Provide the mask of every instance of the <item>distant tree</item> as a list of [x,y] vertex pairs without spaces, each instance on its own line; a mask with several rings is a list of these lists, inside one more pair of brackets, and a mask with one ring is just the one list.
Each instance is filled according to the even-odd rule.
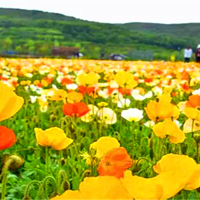
[[12,45],[12,41],[10,37],[5,38],[2,42],[2,46],[3,44],[2,49],[6,51],[12,50],[11,49]]
[[41,46],[38,50],[39,54],[45,56],[46,55],[50,55],[51,48],[50,50],[49,47],[49,46],[45,44]]
[[15,52],[20,54],[23,53],[23,47],[19,45],[20,46],[16,46],[15,48]]
[[57,47],[61,46],[60,45],[60,43],[56,40],[54,40],[54,45],[52,46]]

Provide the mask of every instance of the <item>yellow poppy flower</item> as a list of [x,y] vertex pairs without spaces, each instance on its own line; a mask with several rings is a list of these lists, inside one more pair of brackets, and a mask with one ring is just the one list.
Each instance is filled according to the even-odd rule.
[[[145,200],[147,199],[158,200],[162,199],[164,200],[170,198],[174,196],[183,189],[194,189],[199,187],[200,181],[200,176],[198,175],[200,170],[200,166],[196,164],[196,165],[190,161],[186,158],[185,162],[180,162],[182,161],[177,157],[181,155],[177,155],[171,159],[165,160],[166,168],[156,176],[151,178],[145,178],[133,175],[129,172],[125,172],[124,179],[120,179],[123,185],[132,196],[135,199]],[[156,170],[160,170],[158,165]],[[184,164],[186,164],[186,170],[184,165]],[[170,154],[166,155],[170,157]]]
[[83,98],[83,94],[75,91],[72,91],[68,93],[67,96],[67,100],[69,103],[80,102]]
[[82,181],[79,187],[79,191],[74,191],[68,190],[61,195],[53,198],[51,200],[59,200],[78,199],[98,199],[113,200],[115,199],[132,200],[131,196],[123,186],[120,180],[113,176],[100,176],[96,177],[89,177],[85,178],[83,182]]
[[186,107],[183,111],[184,114],[189,118],[195,120],[200,121],[200,110],[196,109],[198,108]]
[[59,101],[63,100],[65,103],[65,99],[67,96],[67,92],[65,90],[61,89],[56,89],[52,90],[53,92],[52,93],[53,95],[49,97],[49,100],[54,101]]
[[94,85],[98,83],[98,80],[100,77],[98,74],[91,72],[87,74],[85,73],[83,73],[77,76],[77,83],[80,85],[86,86],[90,85],[88,86]]
[[153,166],[154,171],[157,173],[161,174],[167,172],[174,172],[174,176],[176,176],[180,175],[179,179],[176,180],[181,180],[184,189],[191,190],[200,187],[200,165],[196,163],[194,159],[189,157],[190,156],[184,155],[172,154],[168,154],[164,156],[163,156],[160,161],[158,161],[156,165]]
[[169,102],[170,103],[172,98],[171,97],[170,93],[166,92],[168,93],[164,93],[159,96],[158,95],[159,102],[164,101],[165,102]]
[[170,116],[174,119],[178,119],[180,114],[180,112],[177,106],[175,105],[173,105],[172,116]]
[[70,145],[73,141],[72,139],[66,137],[66,135],[63,130],[57,127],[53,127],[45,130],[39,129],[41,128],[37,128],[33,129],[35,130],[36,139],[38,144],[45,147],[48,146],[49,146],[56,150],[60,150],[64,149]]
[[106,102],[100,102],[96,104],[100,107],[105,107],[109,104]]
[[91,145],[90,143],[90,149],[95,149],[96,151],[96,157],[100,158],[101,157],[107,153],[109,151],[115,148],[121,147],[120,146],[120,144],[117,139],[112,137],[106,136],[99,138],[95,143],[94,141]]
[[11,88],[5,84],[1,82],[0,83],[0,121],[2,121],[11,117],[17,113],[21,108],[24,102],[24,99],[21,97],[16,95],[12,88]]
[[125,174],[124,179],[121,179],[122,184],[127,190],[131,195],[133,199],[147,200],[160,200],[163,194],[163,187],[157,183],[156,184],[155,178],[145,178],[137,176],[132,176],[132,174],[127,174],[125,171]]
[[200,164],[197,164],[192,174],[185,187],[183,188],[186,190],[192,190],[196,189],[200,187]]
[[134,175],[134,176],[129,172],[125,172],[125,174],[124,179],[120,179],[123,185],[131,195],[132,195],[133,199],[147,200],[158,200],[162,199],[164,200],[174,196],[175,195],[182,189],[183,189],[184,185],[181,178],[182,178],[181,174],[173,171],[167,171],[169,172],[164,172],[156,176],[151,178],[147,178],[141,177]]
[[89,199],[104,199],[108,200],[121,199],[132,199],[131,195],[127,192],[127,190],[123,187],[121,182],[120,179],[117,178],[113,176],[100,176],[96,177],[93,177],[85,178],[83,182],[80,184],[79,189],[79,190],[81,193],[82,194]]
[[174,112],[174,105],[169,102],[165,101],[158,102],[154,101],[150,101],[147,105],[148,106],[144,108],[149,118],[153,121],[157,121],[162,120],[168,118],[172,116]]
[[154,171],[159,174],[163,172],[169,171],[173,171],[177,169],[179,170],[183,168],[184,170],[188,171],[191,167],[193,168],[196,164],[195,160],[186,155],[182,155],[174,154],[171,153],[171,154],[164,155],[157,163],[157,164],[153,166]]
[[175,122],[174,122],[169,118],[170,119],[166,119],[162,122],[158,123],[159,124],[154,125],[153,130],[155,134],[156,135],[161,138],[165,138],[168,134],[170,142],[177,144],[178,143],[182,143],[185,139],[185,135],[183,131],[179,129],[179,128]]
[[115,76],[115,80],[120,87],[128,89],[131,89],[137,86],[138,84],[136,80],[134,79],[134,75],[128,72],[124,71],[119,71]]

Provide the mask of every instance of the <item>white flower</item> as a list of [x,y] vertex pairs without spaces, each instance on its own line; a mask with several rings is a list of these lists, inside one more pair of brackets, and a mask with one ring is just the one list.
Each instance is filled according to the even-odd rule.
[[60,83],[61,83],[61,82],[64,77],[63,75],[59,75],[56,79],[57,82]]
[[98,91],[98,94],[100,97],[107,98],[109,97],[108,90],[109,89],[106,89]]
[[54,84],[52,84],[52,88],[56,90],[58,90],[58,87]]
[[200,95],[200,88],[198,89],[193,91],[192,94],[195,95]]
[[122,98],[124,99],[120,99],[117,104],[117,106],[121,108],[128,107],[129,106],[131,102],[130,99],[126,99]]
[[153,95],[152,91],[147,92],[144,96],[146,100],[146,98],[151,98]]
[[39,96],[30,96],[31,103],[35,103],[38,97]]
[[136,100],[143,101],[144,99],[151,98],[153,95],[152,91],[147,92],[145,95],[141,95],[139,91],[140,90],[133,90],[131,93],[132,97]]
[[41,67],[40,65],[39,71],[38,69],[39,74],[43,75],[49,73],[49,66],[43,65]]
[[155,95],[160,95],[164,92],[163,91],[160,87],[155,86],[157,87],[152,88],[152,92],[153,91]]
[[30,87],[31,90],[35,92],[36,91],[38,87],[33,84],[31,84]]
[[182,124],[181,123],[181,122],[177,120],[173,120],[179,128],[180,128]]
[[40,105],[40,111],[44,113],[45,111],[46,113],[48,109],[48,105]]
[[33,76],[33,74],[31,73],[26,73],[25,76],[29,78],[32,78]]
[[68,90],[76,90],[78,87],[78,85],[76,84],[67,84],[66,87]]
[[109,124],[113,124],[117,122],[117,118],[116,114],[112,109],[105,107],[101,109],[100,109],[97,114],[100,120],[98,121],[101,123]]
[[112,80],[114,81],[110,81],[110,82],[109,85],[110,83],[110,88],[118,88],[119,86],[116,81]]
[[69,72],[68,66],[67,68],[66,66],[61,70],[65,73],[68,74]]
[[144,123],[144,125],[150,128],[152,128],[155,124],[155,122],[153,121],[146,121],[148,122]]
[[98,83],[98,87],[108,87],[109,85],[107,82],[105,83]]
[[90,110],[87,114],[81,117],[81,120],[85,122],[89,122],[93,120],[97,113],[99,109],[94,105],[90,104],[88,106]]
[[146,98],[145,97],[139,94],[137,95],[133,94],[135,95],[132,95],[135,100],[142,101]]
[[124,110],[122,111],[121,116],[127,120],[130,121],[132,121],[136,122],[142,119],[143,117],[143,110],[140,110],[136,108],[129,108],[131,109]]
[[123,95],[117,90],[114,90],[111,94],[112,102],[117,103],[119,102],[117,101],[121,101],[119,100],[123,99]]

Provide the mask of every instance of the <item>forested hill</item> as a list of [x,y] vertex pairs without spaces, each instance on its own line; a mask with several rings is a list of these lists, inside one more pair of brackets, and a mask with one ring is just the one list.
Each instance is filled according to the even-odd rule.
[[[125,23],[127,24],[122,24],[122,26],[129,30],[135,31],[136,30],[142,32],[147,32],[155,34],[165,34],[170,36],[172,35],[178,37],[188,37],[192,40],[197,43],[200,43],[200,23],[195,23],[177,24],[165,24],[147,23]],[[190,42],[189,40],[188,42]]]
[[18,9],[14,9],[0,8],[0,16],[4,16],[11,18],[9,17],[19,18],[23,18],[25,17],[29,19],[36,19],[53,20],[69,20],[67,21],[77,20],[76,18],[63,15],[64,14],[52,13],[46,12],[34,10],[28,10]]
[[171,54],[179,56],[182,60],[180,50],[184,48],[189,44],[195,49],[196,45],[200,42],[200,24],[184,24],[166,25],[162,24],[140,23],[114,24],[110,24],[91,22],[84,20],[78,19],[60,14],[32,10],[10,9],[0,8],[0,52],[11,51],[19,53],[46,55],[50,55],[52,47],[57,46],[74,46],[79,47],[85,58],[99,58],[102,51],[105,52],[107,58],[110,53],[123,53],[131,59],[168,59]]

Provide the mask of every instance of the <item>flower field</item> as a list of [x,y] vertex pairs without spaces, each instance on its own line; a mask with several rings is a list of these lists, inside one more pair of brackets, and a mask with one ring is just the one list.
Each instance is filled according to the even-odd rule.
[[169,62],[155,61],[150,62],[138,61],[131,62],[127,61],[73,60],[55,59],[0,59],[0,192],[1,200],[58,199],[123,199],[150,200],[171,199],[175,200],[182,199],[200,199],[200,83],[200,64],[196,63]]

